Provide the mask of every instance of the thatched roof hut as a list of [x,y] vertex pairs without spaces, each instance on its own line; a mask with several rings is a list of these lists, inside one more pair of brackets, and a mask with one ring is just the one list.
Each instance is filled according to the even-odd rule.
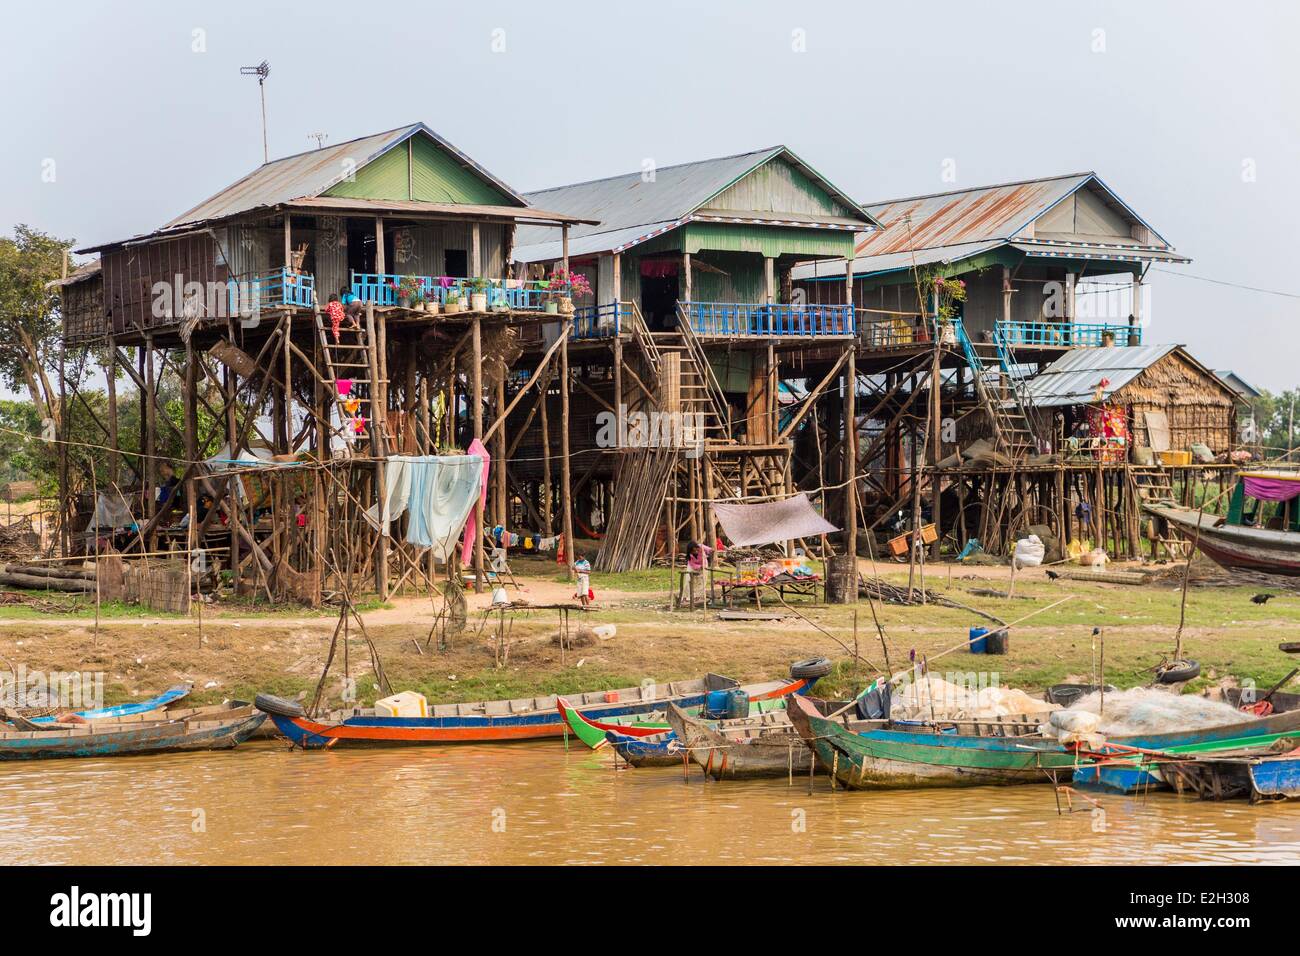
[[1075,349],[1050,364],[1028,383],[1028,394],[1035,409],[1075,410],[1091,405],[1124,406],[1134,444],[1161,450],[1185,450],[1195,443],[1204,444],[1217,455],[1230,450],[1235,443],[1237,396],[1230,386],[1178,344],[1148,346]]

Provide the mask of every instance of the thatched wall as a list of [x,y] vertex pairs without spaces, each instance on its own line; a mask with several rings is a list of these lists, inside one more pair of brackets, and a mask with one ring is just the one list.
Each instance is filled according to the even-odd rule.
[[1228,450],[1234,445],[1236,396],[1222,381],[1177,350],[1152,365],[1111,397],[1112,401],[1129,407],[1131,428],[1142,420],[1140,416],[1149,410],[1164,411],[1169,421],[1171,447],[1176,450],[1187,449],[1192,443],[1201,442],[1217,454]]

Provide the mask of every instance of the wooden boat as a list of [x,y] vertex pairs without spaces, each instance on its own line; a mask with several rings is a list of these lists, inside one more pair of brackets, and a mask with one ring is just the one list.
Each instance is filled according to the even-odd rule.
[[[143,701],[72,712],[70,716],[85,720],[109,720],[136,715],[149,714],[160,714],[164,709],[189,695],[194,685],[187,683],[172,687],[158,696]],[[32,714],[25,710],[20,712],[34,723],[43,724],[57,723],[60,717],[69,716],[53,708],[42,708],[40,713]]]
[[174,720],[142,720],[92,721],[69,725],[40,726],[11,713],[6,718],[11,724],[25,728],[0,732],[0,760],[33,759],[55,757],[101,757],[195,750],[230,749],[247,739],[265,722],[266,715],[245,704],[220,710],[204,708],[206,712],[186,719]]
[[1192,792],[1204,799],[1222,800],[1245,797],[1253,803],[1267,800],[1300,799],[1300,749],[1295,746],[1300,741],[1291,738],[1277,741],[1273,746],[1221,753],[1168,763],[1162,766],[1162,775],[1175,791],[1182,793]]
[[[1300,488],[1300,471],[1261,470],[1242,472],[1231,496],[1227,516],[1202,514],[1196,510],[1175,505],[1150,503],[1143,506],[1152,514],[1165,520],[1186,539],[1197,539],[1199,549],[1222,567],[1232,570],[1249,570],[1293,576],[1300,575],[1300,511],[1293,496],[1288,501],[1290,527],[1255,527],[1247,516],[1246,503],[1251,500],[1256,502],[1256,516],[1265,501],[1284,501],[1290,485]],[[1262,499],[1254,495],[1269,495]]]
[[634,717],[614,718],[599,720],[584,716],[573,708],[564,697],[558,697],[556,706],[563,720],[567,734],[571,734],[592,749],[599,749],[607,744],[606,732],[615,732],[621,735],[636,737],[661,735],[670,730],[660,711]]
[[[692,761],[702,767],[705,773],[716,780],[782,777],[808,771],[813,757],[785,711],[772,712],[742,721],[705,722],[670,704],[667,711],[668,722]],[[811,701],[804,701],[814,707]]]
[[[608,744],[607,733],[612,732],[619,736],[640,737],[661,737],[672,730],[664,711],[656,711],[646,715],[602,720],[578,712],[563,698],[558,698],[557,707],[565,721],[567,730],[592,749],[599,749]],[[750,716],[785,710],[786,696],[768,696],[760,698],[751,698],[749,704]],[[702,704],[685,709],[694,715],[702,710]]]
[[818,762],[840,784],[851,789],[871,789],[966,786],[1042,782],[1069,775],[1077,758],[1054,740],[1036,735],[1037,720],[1004,720],[1002,724],[982,722],[984,726],[998,726],[1007,736],[976,734],[974,722],[948,723],[938,732],[928,725],[906,725],[885,720],[840,722],[825,718],[810,701],[795,697],[789,709],[791,721]]
[[[673,766],[681,763],[687,751],[678,729],[671,729],[650,735],[632,735],[611,727],[605,734],[605,742],[613,748],[624,761],[634,767]],[[789,719],[785,712],[787,699],[775,699],[752,703],[755,712],[748,717],[717,721],[691,717],[707,727],[725,728],[728,732],[740,733],[746,728],[774,728],[782,726],[789,730]],[[699,712],[697,708],[685,709],[670,703],[669,714],[673,711],[690,716]]]
[[[1110,752],[1100,751],[1088,765],[1077,768],[1073,775],[1073,783],[1126,794],[1167,787],[1161,764],[1172,758],[1230,752],[1246,748],[1268,747],[1276,740],[1291,736],[1300,736],[1300,709],[1280,711],[1264,718],[1253,718],[1227,725],[1161,734],[1112,738],[1108,743],[1113,746]],[[1275,702],[1281,703],[1275,694]],[[1168,756],[1162,761],[1161,754]]]
[[[280,732],[296,745],[309,749],[331,746],[372,746],[502,742],[563,737],[567,724],[558,707],[558,696],[432,705],[428,717],[389,717],[376,715],[373,710],[357,710],[320,719],[308,718],[300,704],[269,695],[257,695],[255,705],[270,715]],[[567,696],[572,710],[597,721],[649,715],[663,710],[670,701],[689,708],[703,706],[710,691],[740,688],[747,693],[751,701],[780,698],[806,690],[811,680],[775,681],[743,685],[730,678],[710,674],[701,679]]]
[[676,766],[682,764],[685,751],[676,733],[670,730],[649,736],[631,736],[611,730],[606,732],[606,741],[626,763],[637,768],[664,766]]

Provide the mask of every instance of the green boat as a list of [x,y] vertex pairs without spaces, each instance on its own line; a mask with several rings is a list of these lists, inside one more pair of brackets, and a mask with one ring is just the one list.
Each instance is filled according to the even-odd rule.
[[[655,711],[644,714],[598,720],[587,717],[568,704],[567,700],[557,697],[557,708],[563,719],[568,732],[576,737],[592,749],[599,749],[607,745],[607,732],[612,731],[625,736],[638,737],[658,736],[673,731],[663,711]],[[750,699],[750,713],[753,717],[786,709],[786,697],[778,697],[767,699]],[[685,714],[696,715],[702,709],[699,705],[682,709]]]
[[[907,726],[885,720],[842,723],[824,718],[812,703],[795,697],[788,709],[794,726],[815,756],[818,764],[832,774],[837,783],[854,790],[1053,782],[1070,777],[1079,759],[1052,740],[1032,734],[1036,727],[1032,721],[972,724],[955,723],[939,730],[926,725]],[[981,728],[997,727],[1006,737],[976,732]]]
[[665,733],[671,729],[664,719],[663,713],[657,711],[646,714],[595,720],[587,718],[571,707],[564,698],[560,696],[557,700],[557,709],[565,722],[566,730],[592,749],[598,749],[606,745],[606,731],[613,730],[630,736],[642,736]]

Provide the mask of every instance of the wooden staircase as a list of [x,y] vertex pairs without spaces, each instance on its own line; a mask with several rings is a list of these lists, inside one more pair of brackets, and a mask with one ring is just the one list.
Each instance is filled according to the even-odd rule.
[[977,397],[992,421],[998,450],[1014,461],[1020,461],[1038,452],[1037,441],[1030,421],[1026,413],[1026,401],[1015,378],[1005,364],[1005,352],[995,343],[966,342],[965,350],[968,362],[972,369]]
[[730,408],[699,342],[683,319],[677,332],[651,332],[635,301],[623,304],[631,311],[627,326],[654,378],[653,386],[660,391],[659,400],[670,410],[680,411],[685,416],[698,415],[703,424],[703,439],[707,441],[731,441]]

